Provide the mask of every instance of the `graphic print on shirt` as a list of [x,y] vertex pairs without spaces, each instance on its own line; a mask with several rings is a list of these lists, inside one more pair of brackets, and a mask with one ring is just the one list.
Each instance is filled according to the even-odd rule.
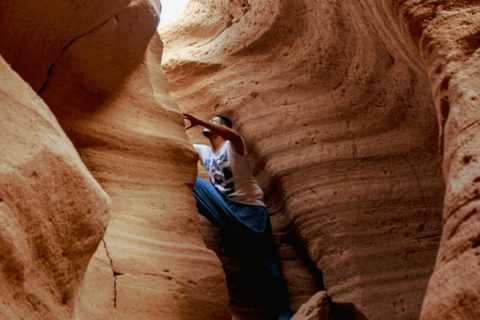
[[228,153],[223,153],[218,159],[214,158],[205,160],[205,165],[208,169],[208,174],[211,179],[212,184],[216,186],[220,192],[227,196],[235,192],[235,187],[232,170],[229,164],[229,160]]

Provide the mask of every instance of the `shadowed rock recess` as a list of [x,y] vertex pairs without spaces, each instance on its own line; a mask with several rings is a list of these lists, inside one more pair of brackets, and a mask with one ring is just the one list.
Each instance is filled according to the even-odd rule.
[[[171,95],[182,110],[209,117],[216,113],[224,113],[236,120],[236,128],[245,137],[256,176],[266,193],[281,252],[289,247],[289,239],[298,239],[316,269],[322,272],[324,285],[336,309],[357,319],[480,319],[479,216],[480,145],[477,138],[479,127],[480,1],[416,1],[362,0],[358,1],[272,0],[249,1],[191,0],[180,19],[159,32],[165,46],[162,66],[166,72]],[[236,288],[235,264],[231,268],[224,257],[234,312],[247,313],[238,300],[252,301]],[[283,264],[294,307],[305,298],[295,285],[297,280],[291,266],[295,254],[290,253]],[[204,237],[212,248],[219,245],[205,223]],[[205,142],[198,133],[189,133],[192,141]]]
[[480,213],[480,139],[480,1],[343,0],[191,0],[179,21],[157,32],[160,8],[158,0],[38,0],[12,0],[0,2],[0,124],[3,139],[0,143],[0,319],[139,319],[192,320],[233,319],[270,319],[263,279],[250,270],[248,261],[197,212],[192,190],[197,172],[197,155],[189,142],[205,142],[198,129],[185,133],[181,111],[209,117],[218,112],[231,116],[247,143],[249,160],[266,195],[293,309],[299,311],[294,319],[480,319]]

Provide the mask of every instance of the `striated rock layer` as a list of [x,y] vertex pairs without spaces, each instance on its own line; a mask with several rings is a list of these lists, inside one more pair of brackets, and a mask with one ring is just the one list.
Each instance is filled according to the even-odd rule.
[[75,149],[48,108],[28,84],[19,77],[0,56],[0,76],[1,80],[0,97],[1,112],[0,125],[2,136],[0,143],[0,279],[1,286],[0,301],[0,319],[73,319],[74,300],[85,273],[89,261],[96,249],[107,227],[109,198],[88,171]]
[[[265,190],[276,233],[296,234],[316,267],[323,273],[324,285],[334,304],[350,312],[351,317],[373,319],[418,319],[428,282],[433,270],[442,228],[442,209],[445,188],[438,151],[438,123],[431,88],[432,80],[427,73],[417,43],[406,30],[412,21],[409,15],[399,16],[405,2],[373,1],[299,1],[277,0],[249,1],[191,0],[179,21],[161,30],[165,51],[162,66],[166,72],[172,97],[178,102],[182,110],[209,117],[216,113],[223,113],[233,117],[237,129],[245,138],[257,179]],[[196,142],[205,142],[197,131],[189,137]],[[287,282],[293,283],[288,266],[284,263]],[[292,304],[299,293],[290,286]],[[234,300],[244,298],[229,287]]]
[[[7,291],[7,286],[1,294],[4,305],[11,304],[12,311],[18,303],[36,308],[36,290],[49,290],[53,286],[53,295],[69,306],[57,313],[41,311],[41,319],[66,319],[73,312],[76,319],[230,319],[228,293],[220,262],[213,252],[207,249],[198,230],[199,223],[193,193],[197,156],[186,137],[184,124],[177,105],[168,96],[165,75],[161,72],[160,62],[163,48],[156,29],[160,9],[158,1],[36,1],[34,2],[19,0],[5,2],[0,5],[0,53],[16,72],[42,97],[77,150],[82,160],[111,199],[109,226],[85,273],[85,268],[104,231],[98,228],[88,232],[87,221],[85,223],[81,218],[103,221],[104,210],[102,204],[106,201],[99,188],[93,189],[78,179],[63,181],[66,191],[53,190],[36,184],[32,187],[45,193],[52,192],[51,197],[62,196],[67,213],[57,216],[56,209],[46,207],[37,213],[43,219],[72,227],[70,236],[63,246],[72,246],[72,251],[65,250],[63,260],[50,261],[49,250],[56,250],[57,243],[47,244],[46,252],[28,258],[50,273],[45,281],[53,279],[57,283]],[[25,227],[25,237],[35,237],[30,225],[12,220],[10,225],[21,231]],[[10,274],[22,263],[13,261],[2,270],[2,277],[14,282]],[[44,148],[70,156],[72,145],[53,147],[49,142]],[[30,174],[37,170],[35,164],[26,163],[25,182],[28,185],[36,181]],[[12,212],[14,196],[20,200],[29,196],[19,193],[7,197],[2,190],[2,196]],[[53,225],[39,233],[39,241],[62,230]],[[57,158],[48,158],[46,161],[38,157],[39,166],[56,168]],[[5,250],[21,252],[28,249],[27,243],[19,243],[17,248],[7,246]],[[33,146],[41,145],[43,138],[30,135]],[[36,203],[25,202],[26,210],[37,210]],[[2,240],[8,243],[10,235],[2,232]],[[13,314],[6,314],[2,319],[16,319]],[[87,224],[83,229],[77,230],[77,224]],[[98,203],[88,197],[99,197]],[[27,277],[38,278],[35,272]],[[2,201],[2,213],[6,210]]]
[[403,22],[405,31],[418,46],[418,51],[427,70],[439,119],[441,151],[443,158],[443,171],[447,184],[443,214],[443,232],[434,272],[429,284],[421,315],[422,320],[441,319],[480,319],[480,275],[478,271],[480,260],[480,215],[479,211],[480,153],[479,139],[480,125],[480,1],[427,1],[420,3],[412,1],[401,1],[391,8],[396,18]]
[[[182,109],[208,117],[218,112],[231,115],[246,140],[255,174],[266,192],[294,309],[322,286],[310,264],[320,271],[335,314],[358,319],[478,319],[480,298],[478,205],[479,159],[478,133],[480,6],[478,1],[362,0],[358,1],[270,0],[191,0],[181,20],[161,33],[168,50],[164,59],[170,87]],[[1,319],[229,319],[228,296],[224,273],[216,256],[205,247],[199,225],[210,248],[215,248],[224,262],[234,311],[246,319],[265,318],[254,301],[261,288],[244,282],[243,268],[226,249],[217,230],[198,217],[191,192],[197,158],[188,141],[177,105],[168,97],[166,80],[159,67],[163,48],[156,31],[159,8],[157,1],[142,0],[90,1],[35,1],[13,0],[0,3],[0,61],[2,116],[0,123],[5,138],[0,145],[0,242],[1,281],[0,312]],[[198,143],[203,138],[195,131],[189,138]],[[104,235],[110,198],[110,222]]]

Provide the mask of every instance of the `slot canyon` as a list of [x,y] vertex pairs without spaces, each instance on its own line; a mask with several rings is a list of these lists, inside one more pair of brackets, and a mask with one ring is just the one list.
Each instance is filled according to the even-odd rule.
[[264,193],[295,320],[399,320],[480,319],[480,139],[475,138],[480,131],[480,0],[323,0],[190,0],[179,20],[157,31],[162,4],[157,0],[41,0],[37,1],[11,0],[0,3],[0,90],[2,139],[0,143],[0,319],[64,319],[171,320],[274,320],[265,298],[271,294],[248,260],[198,212],[192,191],[197,175],[204,176],[192,143],[208,143],[197,127],[186,131],[183,111],[208,119],[217,113],[229,116],[246,143],[248,160]]

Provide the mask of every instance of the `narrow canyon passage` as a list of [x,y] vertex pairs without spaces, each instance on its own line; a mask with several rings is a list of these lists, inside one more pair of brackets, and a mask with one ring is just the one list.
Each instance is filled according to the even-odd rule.
[[[161,3],[157,0],[71,0],[11,0],[0,3],[0,126],[4,138],[0,144],[0,319],[231,320],[270,320],[262,278],[249,268],[249,262],[198,212],[192,190],[197,174],[204,175],[192,143],[207,143],[199,130],[186,132],[182,112],[189,112],[208,119],[217,112],[230,116],[246,142],[248,160],[265,196],[290,297],[296,320],[306,319],[304,303],[317,313],[317,318],[385,320],[480,319],[480,259],[479,203],[480,151],[478,140],[480,117],[480,5],[479,1],[344,0],[191,0],[180,20],[158,31]],[[323,289],[331,301],[321,299]]]
[[[432,97],[432,85],[436,80],[429,72],[430,64],[441,65],[433,48],[470,32],[470,55],[477,50],[478,30],[475,4],[443,7],[437,4],[416,5],[409,2],[371,1],[348,2],[334,1],[269,1],[251,2],[240,0],[226,3],[221,1],[191,1],[183,15],[177,22],[162,29],[160,34],[165,46],[162,66],[166,72],[170,93],[182,111],[209,117],[219,112],[234,118],[246,142],[257,177],[267,192],[269,208],[277,234],[279,250],[285,250],[289,238],[296,238],[323,277],[327,292],[334,302],[350,310],[354,317],[372,319],[419,319],[429,279],[432,274],[442,231],[442,215],[445,187],[441,164],[444,140],[441,128],[443,116],[435,111],[445,93],[446,87],[439,98]],[[465,30],[447,30],[451,24],[443,19],[436,20],[434,25],[443,26],[437,35],[425,26],[436,16],[433,12],[465,22]],[[295,266],[283,257],[287,281],[295,284]],[[305,297],[298,290],[302,285],[291,285],[292,301],[296,308]],[[198,132],[188,134],[193,143],[206,143]],[[234,299],[240,299],[235,287],[229,286]],[[209,245],[212,231],[203,231]],[[442,49],[442,55],[449,56],[449,49]],[[313,281],[304,287],[314,288]],[[213,246],[216,252],[225,253]]]

